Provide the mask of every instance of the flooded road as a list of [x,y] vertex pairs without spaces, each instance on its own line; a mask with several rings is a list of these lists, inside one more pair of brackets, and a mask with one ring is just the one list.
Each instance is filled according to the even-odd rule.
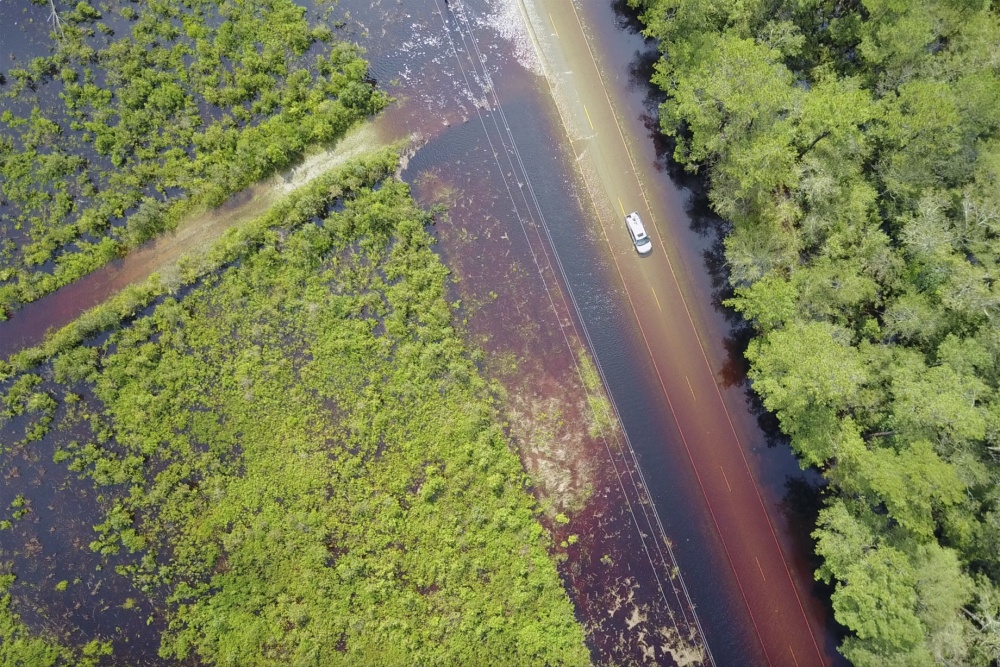
[[[556,538],[555,551],[596,662],[624,664],[810,665],[836,663],[828,606],[812,581],[807,504],[816,496],[817,475],[800,472],[786,444],[769,442],[748,399],[737,333],[719,305],[718,225],[695,207],[696,197],[676,186],[650,132],[649,66],[656,55],[616,3],[557,0],[421,0],[341,0],[328,18],[367,48],[373,76],[397,100],[376,122],[380,141],[416,135],[417,151],[402,173],[424,204],[445,203],[450,211],[437,227],[440,251],[455,274],[466,335],[485,352],[484,370],[504,384],[510,429],[538,492],[541,508]],[[16,313],[0,330],[2,352],[35,342],[46,327],[66,323],[88,298],[95,302],[212,239],[240,217],[264,206],[279,186],[267,192],[253,191],[189,228],[122,261]],[[614,403],[615,422],[595,429],[587,421],[602,391],[587,384],[583,350],[589,349]],[[639,259],[627,238],[622,213],[638,209],[656,242],[652,256]]]
[[[488,39],[491,8],[472,3],[438,3],[458,65],[441,54],[426,59],[423,71],[377,39],[367,43],[378,78],[389,81],[400,74],[425,82],[416,94],[426,122],[463,123],[417,156],[407,177],[428,190],[454,191],[453,222],[461,225],[464,241],[441,228],[443,253],[465,282],[478,278],[500,295],[498,304],[483,309],[487,333],[498,351],[497,337],[523,335],[512,323],[540,327],[547,320],[541,306],[554,285],[567,289],[569,316],[559,316],[559,326],[576,315],[576,333],[595,354],[625,427],[624,445],[637,455],[636,479],[648,482],[657,529],[659,522],[697,611],[696,623],[708,642],[705,664],[829,665],[838,662],[825,592],[814,586],[808,535],[819,475],[800,471],[786,444],[771,445],[748,396],[737,333],[717,303],[721,287],[716,260],[721,226],[688,209],[692,198],[672,184],[649,131],[648,66],[657,55],[614,6],[533,0],[517,5],[530,22],[533,58],[509,26],[516,18],[505,14],[514,54],[528,76],[476,42]],[[526,219],[540,240],[531,247],[531,261],[542,279],[536,298],[523,294],[524,275],[503,269],[509,263]],[[658,247],[650,258],[637,258],[624,229],[625,202],[649,221]],[[370,6],[384,12],[382,25],[404,22],[433,34],[433,19],[411,4],[400,10],[376,1]],[[454,138],[485,136],[494,164],[478,162],[477,148]],[[497,173],[505,176],[484,204],[479,198]],[[437,45],[436,36],[410,42],[419,49]],[[548,368],[558,346],[550,343],[542,353]],[[459,107],[447,104],[448,90]],[[551,261],[538,260],[554,250]]]
[[[685,458],[697,477],[689,501],[700,495],[727,562],[740,600],[753,629],[754,641],[744,659],[759,665],[823,665],[836,659],[826,634],[823,604],[811,596],[811,569],[790,541],[783,549],[773,522],[784,520],[773,504],[770,514],[747,451],[760,435],[730,413],[748,414],[746,406],[725,401],[719,386],[724,382],[721,365],[710,360],[708,341],[718,334],[711,322],[695,323],[705,315],[688,304],[709,302],[711,296],[689,278],[700,269],[680,248],[673,229],[688,222],[676,187],[658,175],[637,147],[648,142],[645,124],[614,101],[621,93],[606,82],[620,80],[614,73],[615,62],[600,67],[597,52],[602,43],[585,33],[584,20],[574,5],[558,0],[533,0],[526,4],[536,43],[544,57],[549,82],[587,180],[594,207],[656,377],[657,393],[674,420],[676,434],[642,444],[643,451],[659,446],[674,466]],[[625,232],[622,216],[635,209],[651,226],[655,249],[651,256],[640,259]],[[593,22],[608,25],[613,18],[589,5]],[[660,478],[655,467],[643,464],[655,494]],[[612,383],[611,392],[621,391]]]
[[[487,353],[485,370],[504,384],[510,429],[557,541],[556,551],[564,560],[560,569],[598,664],[714,664],[704,634],[668,537],[645,486],[626,434],[615,424],[580,430],[580,422],[589,418],[587,402],[598,400],[600,386],[588,388],[578,351],[593,346],[577,316],[585,311],[588,318],[617,317],[625,295],[608,288],[612,268],[602,260],[600,235],[586,221],[592,217],[586,188],[573,168],[574,158],[527,32],[512,29],[522,21],[518,5],[493,6],[439,2],[420,8],[375,2],[381,26],[403,26],[402,34],[387,33],[367,45],[376,75],[383,81],[418,80],[425,84],[414,92],[404,84],[389,93],[407,99],[385,116],[420,132],[442,124],[451,128],[419,150],[403,173],[425,204],[446,203],[449,217],[437,225],[439,248],[458,279],[457,294],[472,305],[466,310],[469,339]],[[587,272],[585,284],[599,287],[575,300],[566,287],[570,278],[552,251],[568,242],[577,244]],[[345,2],[353,17],[363,9]],[[404,44],[407,54],[393,49],[393,43]],[[416,64],[408,54],[427,54]]]

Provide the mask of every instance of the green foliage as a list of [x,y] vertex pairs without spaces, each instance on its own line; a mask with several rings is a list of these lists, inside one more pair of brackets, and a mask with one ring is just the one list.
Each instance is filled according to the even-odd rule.
[[[451,325],[451,311],[444,297],[448,272],[431,249],[427,214],[415,207],[404,184],[384,177],[395,162],[380,154],[328,174],[221,242],[208,263],[241,261],[203,279],[182,299],[166,297],[145,314],[117,328],[97,352],[72,341],[60,346],[52,368],[62,382],[83,383],[95,394],[90,443],[68,443],[57,456],[101,486],[107,508],[90,548],[129,559],[123,570],[146,595],[165,595],[166,627],[159,654],[169,660],[244,665],[469,664],[587,664],[590,656],[548,551],[549,538],[537,521],[522,469],[496,421],[490,393]],[[15,405],[37,392],[38,381],[19,374]],[[343,209],[329,212],[338,197]],[[66,423],[75,438],[80,426]]]
[[818,466],[832,456],[835,439],[830,437],[839,410],[855,396],[866,375],[860,355],[844,341],[844,332],[820,322],[796,323],[763,337],[746,352],[752,366],[751,376],[767,407],[778,415],[784,430],[793,436],[793,444],[807,463]]
[[[0,141],[0,195],[5,203],[0,225],[25,231],[27,241],[12,255],[0,255],[0,312],[6,312],[57,289],[173,227],[186,212],[222,203],[228,196],[301,157],[308,146],[334,141],[352,124],[383,107],[388,99],[365,80],[367,65],[355,47],[333,41],[318,42],[301,8],[286,0],[172,1],[123,7],[122,15],[134,21],[119,35],[95,37],[88,25],[102,14],[84,1],[65,13],[54,56],[34,61],[29,69],[15,74],[19,84],[0,95],[0,117],[8,130]],[[22,118],[12,110],[28,107],[30,113]]]
[[[804,465],[820,466],[833,484],[815,536],[823,564],[816,576],[837,583],[833,598],[836,617],[853,632],[841,649],[856,665],[989,665],[997,660],[995,613],[987,611],[1000,578],[998,390],[1000,386],[1000,284],[994,278],[1000,249],[1000,73],[995,57],[1000,18],[989,3],[869,0],[860,3],[693,0],[632,0],[665,54],[652,79],[668,93],[661,110],[661,127],[676,140],[675,158],[692,171],[708,166],[711,205],[734,225],[724,244],[735,296],[727,302],[750,321],[760,334],[747,350],[755,389],[778,418]],[[985,593],[976,599],[971,580]]]
[[1,575],[0,580],[0,663],[6,667],[68,667],[72,665],[79,667],[97,667],[102,656],[110,655],[110,645],[95,640],[78,649],[73,649],[59,644],[55,638],[32,633],[22,622],[20,616],[12,608],[12,600],[8,590],[14,582],[14,575]]

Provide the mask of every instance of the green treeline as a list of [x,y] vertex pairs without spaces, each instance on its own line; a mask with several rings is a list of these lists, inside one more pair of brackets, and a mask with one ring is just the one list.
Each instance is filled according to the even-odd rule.
[[804,465],[819,466],[831,483],[815,536],[823,564],[816,577],[836,583],[833,602],[836,618],[852,632],[840,649],[854,664],[866,666],[987,665],[1000,661],[1000,437],[1000,265],[1000,50],[1000,18],[986,0],[632,0],[663,53],[653,79],[669,96],[660,109],[661,129],[676,141],[675,158],[691,170],[706,169],[712,207],[732,225],[724,244],[736,296],[729,303],[751,321],[758,334],[748,351],[754,388],[777,417]]
[[[60,21],[52,29],[54,54],[15,62],[0,79],[0,317],[76,279],[169,229],[194,208],[216,206],[235,192],[300,158],[308,145],[332,141],[355,122],[384,107],[387,98],[366,80],[367,66],[356,47],[334,40],[329,27],[309,24],[304,9],[287,0],[167,0],[138,4],[124,0],[92,6],[86,2],[52,4]],[[41,23],[50,12],[49,2],[37,2],[26,16]]]
[[448,273],[432,249],[428,214],[415,207],[405,184],[380,175],[379,160],[348,165],[299,192],[283,209],[295,227],[259,226],[253,242],[227,246],[244,249],[236,266],[206,275],[184,298],[167,297],[100,343],[65,342],[42,367],[11,374],[4,388],[2,417],[29,430],[43,420],[58,445],[54,459],[94,482],[104,493],[105,516],[95,521],[93,551],[131,555],[119,571],[153,600],[169,622],[159,652],[165,658],[223,665],[459,665],[588,664],[583,635],[549,554],[549,537],[537,521],[526,478],[497,421],[491,393],[451,324],[451,307],[444,297]]

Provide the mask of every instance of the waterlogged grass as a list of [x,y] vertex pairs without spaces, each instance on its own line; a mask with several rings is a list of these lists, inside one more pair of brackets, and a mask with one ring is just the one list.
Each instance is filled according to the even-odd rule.
[[376,183],[394,170],[399,160],[392,147],[359,155],[345,164],[318,177],[274,203],[267,212],[237,227],[229,228],[209,249],[197,249],[179,258],[174,266],[168,267],[171,280],[155,273],[142,283],[129,286],[103,303],[89,310],[68,325],[47,336],[41,344],[18,352],[5,361],[0,360],[0,381],[10,378],[13,374],[26,371],[64,351],[71,349],[88,338],[130,320],[158,298],[191,285],[206,275],[240,259],[243,255],[258,248],[278,230],[291,230],[322,214],[337,197],[350,194],[358,188]]
[[54,637],[36,635],[21,622],[20,616],[11,609],[11,598],[7,591],[15,578],[11,575],[0,576],[0,664],[9,667],[57,667],[65,665],[74,665],[78,667],[97,667],[102,657],[110,654],[110,647],[108,643],[95,640],[78,649],[65,646]]
[[[20,62],[0,74],[0,303],[0,317],[72,281],[173,227],[190,211],[218,205],[231,194],[299,159],[309,145],[332,142],[354,123],[384,107],[387,98],[366,81],[367,65],[354,46],[335,41],[328,27],[308,23],[304,10],[289,0],[169,0],[153,3],[107,2],[96,8],[88,4],[55,2],[52,7],[61,20],[53,34],[53,55]],[[45,2],[26,10],[39,22],[51,11]]]
[[621,430],[613,406],[605,393],[604,386],[597,369],[587,351],[581,348],[574,351],[580,376],[586,391],[589,410],[586,412],[588,433],[593,438],[604,438]]
[[[11,366],[4,401],[39,417],[56,413],[37,393],[58,404],[92,394],[90,437],[64,442],[57,458],[104,489],[107,512],[97,523],[91,548],[102,553],[130,553],[130,564],[120,570],[162,608],[168,622],[159,651],[163,658],[243,665],[463,665],[586,664],[590,658],[548,551],[549,538],[538,523],[524,474],[497,424],[491,395],[451,325],[451,309],[443,296],[447,272],[431,249],[427,214],[415,207],[404,184],[387,179],[374,188],[326,182],[324,189],[285,207],[285,212],[325,210],[320,219],[289,231],[262,224],[250,245],[231,244],[221,257],[239,256],[239,265],[210,275],[182,299],[167,298],[94,348],[66,342],[43,373],[57,379],[54,386]],[[336,196],[344,206],[327,207]]]

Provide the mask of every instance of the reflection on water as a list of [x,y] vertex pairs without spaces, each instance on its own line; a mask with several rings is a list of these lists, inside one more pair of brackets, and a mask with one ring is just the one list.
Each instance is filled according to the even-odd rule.
[[[632,315],[572,165],[563,130],[513,0],[422,0],[341,0],[336,6],[312,8],[366,47],[373,78],[397,100],[377,122],[383,137],[421,136],[423,145],[402,173],[425,203],[447,202],[450,211],[438,224],[439,249],[458,279],[454,293],[464,301],[457,314],[470,339],[486,352],[484,367],[504,382],[511,428],[543,500],[541,507],[555,534],[562,572],[598,662],[678,664],[710,660],[687,596],[690,591],[718,665],[743,664],[756,654],[750,621],[721,574],[729,571],[718,539],[704,514],[691,466],[662,445],[678,440],[677,426],[663,410]],[[616,91],[649,140],[640,158],[687,215],[673,232],[686,260],[688,288],[701,305],[698,311],[713,368],[720,368],[726,403],[747,416],[736,425],[744,442],[753,443],[753,461],[787,553],[796,555],[795,571],[811,589],[808,534],[816,495],[816,476],[800,472],[784,444],[771,447],[746,405],[751,400],[742,355],[747,339],[720,305],[726,288],[719,222],[706,213],[698,180],[680,181],[689,189],[678,192],[670,178],[683,179],[668,158],[670,147],[656,129],[657,93],[646,84],[656,54],[637,34],[638,24],[618,0],[609,6],[588,6],[610,69],[622,73]],[[122,286],[121,266],[114,266],[22,310],[0,333],[0,353],[36,340],[46,327],[60,324]],[[580,428],[590,414],[575,355],[586,346],[597,356],[638,459],[618,430],[594,435]],[[25,586],[65,575],[28,568]],[[65,540],[85,540],[87,519],[79,517]],[[156,627],[132,644],[154,652]],[[101,629],[81,617],[72,620],[84,635]],[[76,506],[82,517],[96,515],[92,499]],[[71,602],[48,597],[41,603],[51,609]],[[24,476],[9,478],[10,493],[26,483]],[[10,1],[0,0],[0,19],[8,18]],[[559,510],[570,516],[568,525],[552,519]],[[39,529],[52,520],[36,515]],[[653,483],[647,493],[641,475]],[[549,423],[549,432],[531,426]]]
[[[505,48],[502,36],[489,30],[489,21],[475,19],[476,8],[467,5],[438,17],[447,32],[460,83],[469,89],[457,99],[472,100],[471,118],[421,149],[404,173],[427,203],[443,200],[449,204],[448,222],[437,225],[441,251],[460,279],[456,290],[466,300],[477,301],[467,325],[469,336],[488,353],[487,369],[504,381],[512,432],[544,502],[572,509],[567,527],[553,526],[566,552],[562,571],[599,661],[679,664],[708,661],[692,606],[628,446],[618,430],[595,438],[562,426],[541,444],[519,425],[524,412],[539,415],[558,408],[561,422],[577,422],[587,407],[573,404],[584,391],[577,381],[573,350],[584,347],[550,247],[571,238],[580,252],[569,252],[567,277],[586,271],[590,285],[601,286],[582,295],[605,307],[608,317],[620,317],[613,306],[622,296],[609,293],[606,269],[593,251],[599,240],[589,222],[556,113],[543,82],[516,58],[516,41],[499,72],[493,66]],[[408,6],[409,26],[420,32],[431,20],[414,15]],[[397,109],[403,123],[410,122],[405,104]]]

